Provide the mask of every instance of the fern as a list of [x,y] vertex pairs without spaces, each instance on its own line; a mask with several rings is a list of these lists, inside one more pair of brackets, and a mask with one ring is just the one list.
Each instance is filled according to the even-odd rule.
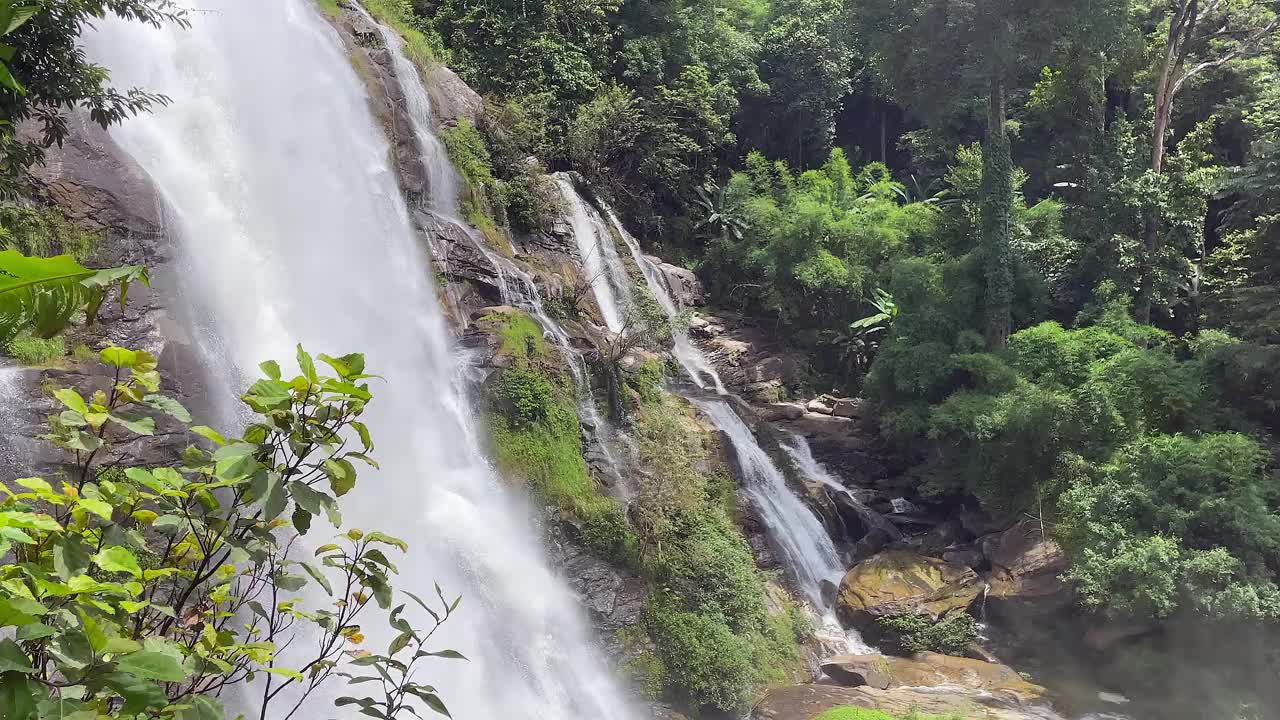
[[79,310],[84,312],[88,323],[92,324],[111,287],[118,287],[121,305],[126,301],[130,283],[138,281],[150,284],[146,269],[140,266],[125,266],[100,270],[85,267],[69,256],[63,255],[50,258],[30,257],[13,250],[0,251],[0,345],[6,344],[23,329],[30,329],[35,337],[50,338],[65,329]]

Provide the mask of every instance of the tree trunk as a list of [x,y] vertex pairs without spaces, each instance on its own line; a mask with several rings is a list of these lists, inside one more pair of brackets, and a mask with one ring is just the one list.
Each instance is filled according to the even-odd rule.
[[[1140,323],[1149,324],[1151,320],[1154,289],[1155,266],[1161,243],[1160,231],[1161,212],[1157,202],[1149,202],[1143,212],[1142,249],[1139,284],[1133,310],[1134,320]],[[1166,67],[1162,73],[1156,97],[1156,108],[1153,137],[1151,169],[1156,176],[1162,175],[1165,156],[1165,137],[1171,117],[1173,97],[1167,86],[1172,68]]]
[[[1187,45],[1199,11],[1197,0],[1183,0],[1172,19],[1165,54],[1155,89],[1151,161],[1152,172],[1158,177],[1162,174],[1166,151],[1165,140],[1171,118],[1177,83],[1176,76],[1180,74],[1186,57]],[[1155,265],[1161,242],[1160,232],[1161,212],[1158,201],[1154,198],[1144,207],[1141,246],[1142,256],[1139,260],[1139,283],[1133,307],[1133,315],[1136,322],[1149,324],[1151,320],[1155,279]]]
[[1013,281],[1011,253],[1009,245],[1012,204],[1012,162],[1009,142],[1006,131],[1006,99],[1002,72],[992,71],[987,110],[987,135],[984,147],[980,215],[981,247],[986,274],[985,337],[988,350],[999,350],[1005,348],[1011,329],[1011,312]]

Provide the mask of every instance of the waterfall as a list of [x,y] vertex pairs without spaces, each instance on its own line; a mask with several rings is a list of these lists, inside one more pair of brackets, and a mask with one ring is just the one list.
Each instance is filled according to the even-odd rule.
[[571,179],[566,174],[558,173],[553,176],[567,205],[572,232],[583,263],[583,268],[608,330],[615,333],[622,331],[624,326],[623,309],[618,300],[618,292],[629,294],[631,285],[608,231],[597,211],[579,195]]
[[818,482],[832,492],[842,496],[859,517],[868,530],[877,529],[893,540],[899,540],[902,535],[897,526],[869,507],[852,491],[832,475],[828,468],[817,461],[807,440],[801,435],[794,433],[787,433],[782,446],[792,460],[800,474],[809,480]]
[[[190,32],[106,20],[85,42],[121,85],[140,85],[171,96],[173,104],[150,116],[131,119],[112,134],[149,174],[170,210],[170,228],[194,272],[175,279],[208,322],[193,332],[223,339],[221,361],[247,375],[259,360],[292,358],[294,342],[334,354],[363,350],[372,371],[384,375],[368,414],[383,470],[365,473],[344,507],[347,527],[379,528],[409,541],[412,561],[401,562],[400,587],[429,595],[434,581],[464,598],[457,617],[445,626],[439,643],[465,653],[471,662],[433,664],[421,680],[437,686],[456,717],[483,720],[518,716],[551,720],[634,717],[594,649],[576,600],[547,564],[524,501],[501,482],[482,457],[445,322],[435,297],[430,266],[416,237],[364,89],[335,33],[308,0],[246,4],[243,0],[205,0]],[[311,529],[318,543],[327,538],[324,525]],[[218,389],[224,396],[238,392],[239,383]]]
[[644,255],[638,241],[625,227],[610,208],[606,207],[604,211],[614,229],[627,246],[633,259],[640,269],[650,291],[672,324],[673,344],[673,354],[688,376],[699,388],[706,389],[708,379],[718,394],[724,395],[728,394],[717,372],[703,353],[694,346],[688,335],[687,329],[677,320],[681,311],[674,300],[662,271],[651,259]]
[[759,511],[771,539],[782,551],[786,565],[795,577],[797,588],[819,617],[821,636],[840,652],[871,652],[857,632],[843,630],[833,610],[823,597],[822,582],[840,583],[845,570],[832,540],[817,516],[789,487],[783,474],[732,405],[730,395],[709,360],[690,340],[679,320],[680,309],[672,296],[662,271],[642,251],[638,242],[625,228],[610,208],[604,207],[603,212],[618,235],[623,239],[659,305],[672,323],[675,357],[691,380],[701,389],[706,389],[709,381],[721,398],[690,398],[729,440],[744,475],[747,498]]

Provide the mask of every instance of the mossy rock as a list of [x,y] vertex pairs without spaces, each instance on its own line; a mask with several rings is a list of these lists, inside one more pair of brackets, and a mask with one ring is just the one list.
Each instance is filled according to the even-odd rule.
[[855,566],[842,580],[837,600],[838,610],[855,626],[864,628],[881,616],[918,615],[937,621],[966,610],[983,591],[976,572],[969,568],[905,551],[892,551],[879,554]]

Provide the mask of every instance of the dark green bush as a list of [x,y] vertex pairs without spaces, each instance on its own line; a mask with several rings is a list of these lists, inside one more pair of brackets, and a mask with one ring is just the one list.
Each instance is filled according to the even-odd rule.
[[966,613],[960,613],[935,623],[925,615],[911,614],[881,617],[876,621],[885,635],[885,646],[881,649],[898,654],[908,654],[927,651],[955,655],[961,654],[977,637],[978,631],[976,619]]

